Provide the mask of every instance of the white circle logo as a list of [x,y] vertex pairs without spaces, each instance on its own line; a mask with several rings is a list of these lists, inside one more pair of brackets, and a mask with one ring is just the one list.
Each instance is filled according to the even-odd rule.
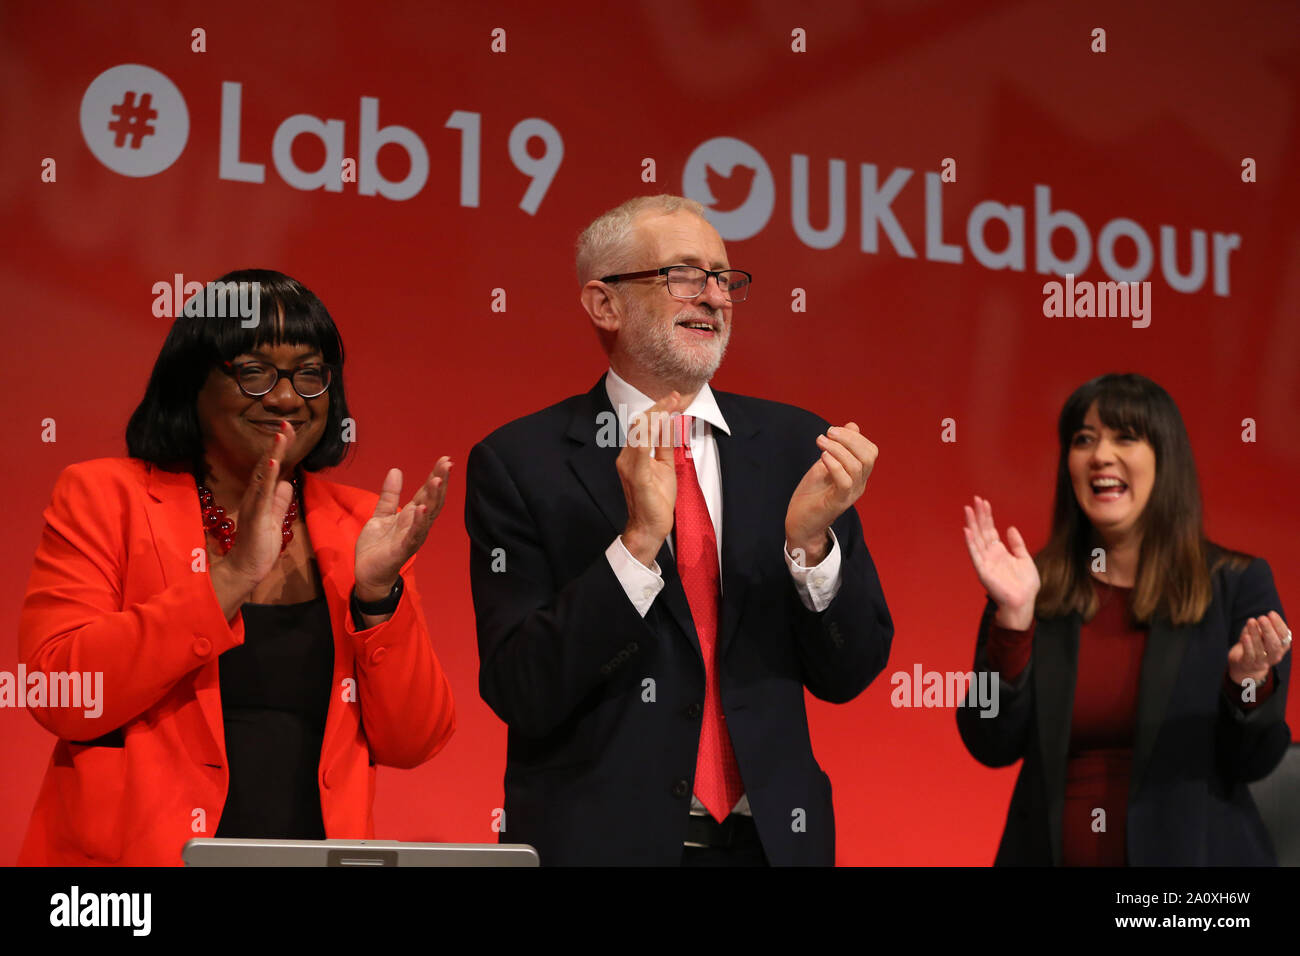
[[137,64],[124,64],[107,69],[93,80],[84,94],[80,108],[80,127],[87,146],[101,163],[119,174],[132,177],[152,176],[170,167],[180,155],[188,140],[189,118],[185,101],[176,85],[165,75],[149,67]]
[[683,195],[705,204],[708,219],[724,240],[742,240],[750,238],[763,229],[773,212],[775,200],[774,182],[770,169],[760,153],[746,142],[732,137],[717,137],[700,144],[688,158],[683,174]]

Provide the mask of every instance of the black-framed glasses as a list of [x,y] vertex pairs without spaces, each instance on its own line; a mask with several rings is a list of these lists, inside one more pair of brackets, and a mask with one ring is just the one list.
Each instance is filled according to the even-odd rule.
[[744,270],[710,270],[688,265],[674,265],[657,269],[601,277],[600,282],[611,282],[665,276],[670,294],[679,298],[695,298],[705,291],[709,276],[715,279],[721,292],[733,303],[745,302],[753,276]]
[[299,396],[305,399],[315,398],[325,393],[332,381],[332,366],[322,363],[309,364],[292,369],[282,369],[266,363],[252,361],[235,363],[223,362],[219,367],[234,379],[244,395],[251,398],[261,397],[272,391],[278,384],[281,378],[289,378],[292,386]]

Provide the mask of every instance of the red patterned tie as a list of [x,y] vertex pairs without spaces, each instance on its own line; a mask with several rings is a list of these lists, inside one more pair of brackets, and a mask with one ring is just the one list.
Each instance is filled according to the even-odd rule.
[[682,441],[674,446],[677,493],[675,511],[675,556],[678,571],[691,611],[706,669],[706,690],[694,788],[696,794],[714,819],[720,822],[728,816],[743,792],[742,782],[721,706],[720,683],[716,653],[719,616],[719,570],[715,532],[696,473],[689,445],[692,423],[692,416],[681,416]]

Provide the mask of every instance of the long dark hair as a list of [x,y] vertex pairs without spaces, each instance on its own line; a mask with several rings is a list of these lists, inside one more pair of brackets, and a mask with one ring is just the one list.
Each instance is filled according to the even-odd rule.
[[[215,366],[264,345],[299,344],[318,348],[325,363],[333,366],[333,378],[328,390],[329,408],[324,434],[299,465],[310,472],[341,463],[350,445],[343,438],[343,421],[349,417],[343,378],[344,345],[331,317],[315,294],[290,277],[276,271],[251,269],[229,272],[204,288],[204,308],[193,309],[199,314],[177,316],[161,348],[141,402],[130,417],[126,430],[127,454],[171,470],[189,470],[198,473],[203,457],[203,443],[197,411],[197,396]],[[238,295],[239,283],[258,283],[260,312],[258,324],[246,329],[240,320]]]
[[1047,546],[1035,557],[1042,584],[1036,600],[1036,614],[1047,618],[1078,612],[1087,621],[1095,614],[1099,603],[1090,572],[1092,550],[1101,543],[1077,499],[1069,472],[1068,458],[1073,439],[1095,401],[1100,422],[1113,430],[1130,432],[1151,444],[1155,454],[1155,475],[1152,490],[1135,528],[1142,535],[1131,611],[1135,621],[1146,623],[1158,616],[1179,627],[1202,619],[1212,598],[1211,573],[1225,563],[1240,569],[1251,560],[1249,556],[1214,545],[1205,538],[1199,482],[1190,443],[1180,412],[1169,394],[1155,382],[1138,374],[1106,374],[1081,385],[1066,402],[1058,419],[1059,455],[1052,530]]

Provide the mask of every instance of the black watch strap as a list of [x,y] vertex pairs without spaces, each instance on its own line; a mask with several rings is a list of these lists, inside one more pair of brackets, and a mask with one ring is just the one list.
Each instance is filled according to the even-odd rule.
[[403,580],[399,574],[392,589],[386,597],[374,602],[363,602],[356,595],[354,586],[351,597],[351,608],[354,615],[354,621],[360,628],[360,622],[356,620],[360,615],[380,616],[394,613],[398,606],[403,589]]

